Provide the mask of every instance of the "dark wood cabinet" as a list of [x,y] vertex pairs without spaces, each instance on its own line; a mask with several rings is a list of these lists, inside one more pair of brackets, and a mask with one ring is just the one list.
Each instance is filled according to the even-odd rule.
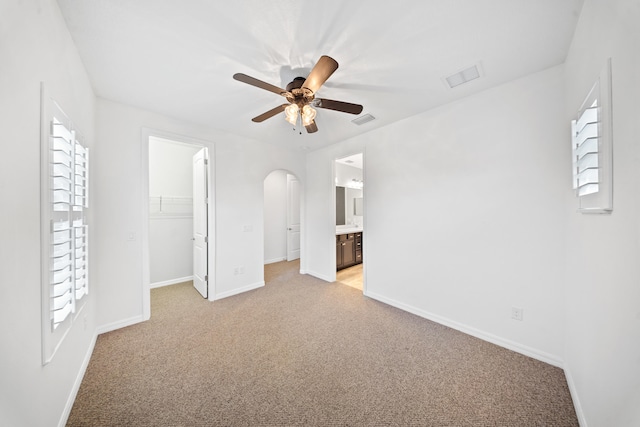
[[351,233],[339,235],[336,236],[336,268],[338,270],[352,266],[356,264],[362,263],[362,232],[358,233]]
[[362,233],[355,233],[354,253],[355,255],[355,264],[356,264],[362,263]]

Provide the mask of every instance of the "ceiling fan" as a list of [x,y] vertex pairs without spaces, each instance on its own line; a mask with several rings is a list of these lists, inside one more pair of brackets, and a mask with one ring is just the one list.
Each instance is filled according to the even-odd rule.
[[326,109],[353,114],[360,114],[363,109],[362,105],[314,97],[317,92],[324,83],[338,68],[338,63],[332,57],[322,55],[306,79],[302,77],[297,77],[286,86],[286,90],[241,73],[234,74],[233,79],[266,90],[273,92],[286,98],[289,104],[283,104],[253,118],[252,122],[261,122],[283,111],[285,112],[285,119],[295,126],[299,119],[309,134],[319,131],[315,121],[316,112],[313,107]]

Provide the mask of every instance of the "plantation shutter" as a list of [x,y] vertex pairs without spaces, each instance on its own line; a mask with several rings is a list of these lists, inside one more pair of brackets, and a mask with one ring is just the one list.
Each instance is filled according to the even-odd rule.
[[577,116],[571,123],[572,167],[573,185],[578,201],[578,212],[583,213],[605,214],[613,212],[613,157],[611,75],[611,63],[609,59],[577,112]]
[[598,109],[598,102],[596,98],[589,108],[585,109],[577,120],[572,120],[573,160],[573,187],[576,191],[578,196],[582,196],[598,192],[599,188],[599,163],[598,158],[599,154]]
[[[88,228],[83,216],[73,220],[74,240],[74,261],[75,299],[80,300],[83,296],[88,294]],[[88,208],[88,178],[89,156],[88,149],[81,144],[81,138],[77,135],[75,145],[75,163],[74,186],[74,202],[73,211],[84,213],[84,209]]]
[[51,267],[50,282],[50,312],[52,329],[56,329],[74,310],[73,290],[74,286],[74,270],[73,265],[74,255],[73,232],[70,215],[74,191],[74,154],[75,138],[67,119],[59,111],[51,122],[51,206],[52,210],[51,237],[50,241],[52,247],[50,263]]
[[43,169],[42,184],[42,233],[43,243],[42,259],[43,354],[43,364],[49,362],[72,324],[74,316],[80,309],[89,291],[89,279],[88,275],[89,255],[88,242],[89,228],[87,221],[89,170],[89,151],[84,144],[82,136],[75,130],[72,122],[54,101],[45,97],[43,88],[43,106],[42,165]]

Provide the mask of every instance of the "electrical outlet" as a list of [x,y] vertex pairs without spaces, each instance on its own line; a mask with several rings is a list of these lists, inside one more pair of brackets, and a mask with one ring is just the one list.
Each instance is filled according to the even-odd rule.
[[245,270],[244,271],[244,266],[234,267],[234,275],[239,275],[244,274]]
[[512,319],[520,321],[523,321],[523,309],[521,308],[516,307],[512,307],[512,313],[511,315]]

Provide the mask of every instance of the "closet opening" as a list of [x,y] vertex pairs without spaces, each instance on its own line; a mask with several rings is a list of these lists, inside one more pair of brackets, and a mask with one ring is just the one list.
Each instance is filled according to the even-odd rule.
[[177,136],[160,134],[148,131],[144,143],[147,172],[147,181],[144,186],[146,205],[143,232],[143,308],[145,320],[150,318],[150,289],[187,283],[204,298],[213,301],[214,293],[213,253],[215,246],[213,220],[214,209],[212,159],[213,148],[210,143]]

